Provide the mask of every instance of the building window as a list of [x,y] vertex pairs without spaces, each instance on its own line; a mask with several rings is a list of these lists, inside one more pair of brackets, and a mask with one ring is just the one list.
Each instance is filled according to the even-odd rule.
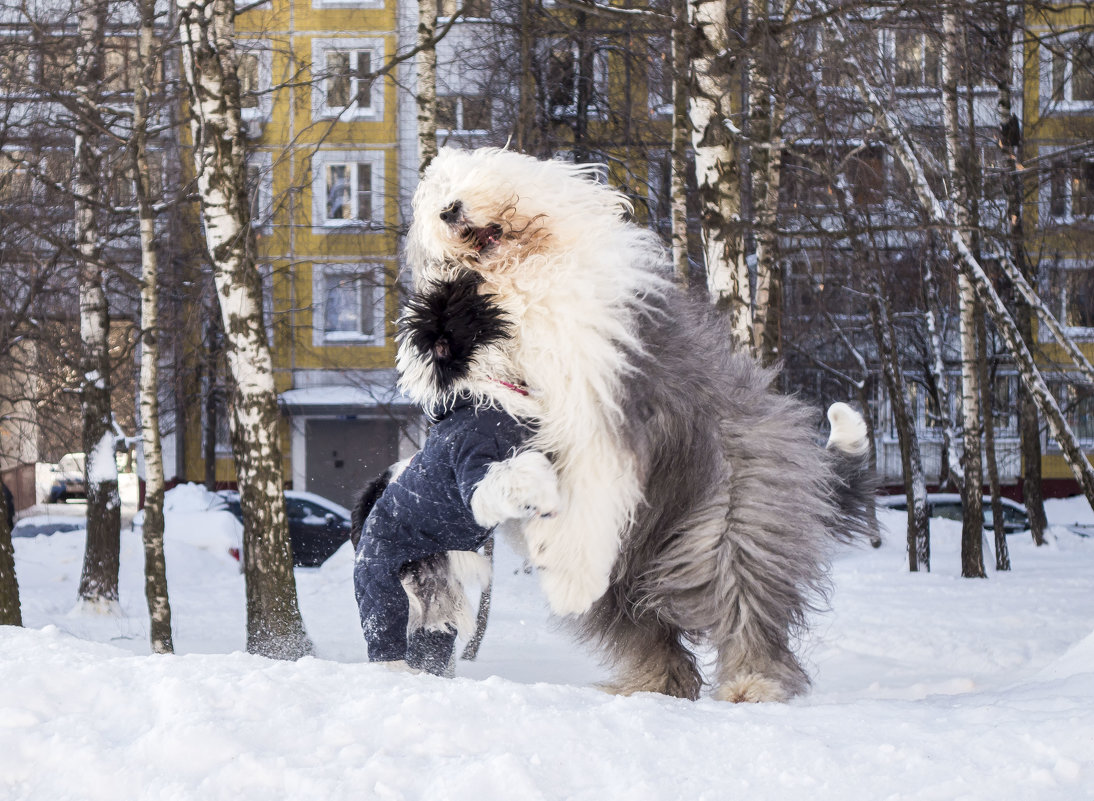
[[541,82],[548,114],[553,119],[571,118],[577,115],[579,100],[584,93],[587,114],[599,114],[601,104],[606,100],[608,79],[606,52],[594,45],[583,53],[575,42],[563,41],[549,46],[546,54],[545,69]]
[[450,95],[437,97],[437,127],[439,131],[481,134],[488,133],[492,126],[492,111],[490,99],[479,95]]
[[1048,188],[1048,213],[1057,220],[1066,221],[1094,217],[1094,159],[1076,158],[1078,159],[1058,159],[1052,162]]
[[314,158],[313,217],[314,225],[328,227],[355,226],[378,227],[384,222],[382,188],[383,153],[376,151],[367,152],[319,152]]
[[240,85],[240,96],[241,108],[246,109],[258,108],[258,94],[260,90],[259,71],[259,58],[257,53],[240,53],[237,73]]
[[241,115],[244,120],[250,122],[269,119],[272,111],[272,81],[271,52],[268,42],[261,40],[240,40],[236,71],[239,82],[241,109]]
[[466,19],[489,19],[491,15],[491,0],[445,0],[441,0],[439,10],[441,18],[449,18],[461,8],[466,8],[465,12],[461,18]]
[[344,119],[364,118],[377,120],[382,118],[383,81],[371,77],[371,71],[383,62],[383,41],[376,39],[347,39],[343,40],[313,40],[313,77],[317,79],[313,86],[313,99],[316,117],[338,117]]
[[132,91],[139,78],[139,62],[137,50],[137,42],[134,38],[110,37],[105,44],[103,69],[104,73],[102,84],[107,92],[116,93]]
[[315,265],[313,282],[315,295],[315,344],[381,344],[384,336],[384,271],[379,265]]
[[673,78],[671,37],[655,36],[650,38],[648,56],[649,67],[648,74],[648,94],[651,114],[660,115],[671,115],[673,108]]
[[261,152],[251,154],[248,159],[247,170],[247,182],[250,204],[252,226],[256,229],[266,229],[272,225],[272,215],[273,211],[271,154]]
[[1094,41],[1081,37],[1070,37],[1042,45],[1040,93],[1042,110],[1089,109],[1094,103]]
[[941,62],[937,43],[930,35],[924,32],[906,29],[896,29],[893,35],[893,46],[894,50],[893,73],[894,85],[899,88],[937,88],[940,84],[940,72]]

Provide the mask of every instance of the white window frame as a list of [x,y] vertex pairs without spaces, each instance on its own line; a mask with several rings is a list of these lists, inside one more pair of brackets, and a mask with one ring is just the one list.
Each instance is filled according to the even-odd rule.
[[[1094,100],[1074,100],[1072,95],[1074,90],[1074,49],[1071,44],[1082,39],[1080,34],[1058,36],[1052,39],[1053,47],[1049,47],[1043,42],[1039,49],[1040,62],[1039,101],[1041,113],[1065,112],[1081,112],[1088,113],[1094,110]],[[1053,67],[1054,51],[1062,52],[1067,58],[1065,65],[1063,95],[1060,99],[1054,98],[1053,83]]]
[[[382,228],[385,221],[384,166],[385,151],[373,150],[359,151],[319,151],[312,157],[312,212],[313,228],[319,231],[328,231],[352,228],[375,230]],[[327,219],[327,166],[334,164],[356,165],[364,162],[371,166],[372,213],[370,219]],[[356,205],[358,198],[356,182],[358,172],[354,169],[350,171],[354,185],[351,191],[352,202]]]
[[251,206],[258,213],[252,215],[252,227],[256,230],[267,231],[272,228],[273,220],[272,156],[272,152],[264,151],[257,151],[249,153],[247,159],[248,181],[250,185],[250,176],[252,171],[257,171],[258,177],[256,188],[257,196],[249,198]]
[[493,103],[489,95],[483,94],[472,95],[468,93],[458,93],[454,92],[438,95],[438,100],[445,99],[453,99],[456,103],[456,120],[458,125],[454,128],[438,127],[437,134],[442,135],[484,135],[490,132],[491,128],[467,128],[464,124],[464,100],[469,99],[481,99],[490,106],[491,125],[493,125],[494,111]]
[[[1039,217],[1042,226],[1049,221],[1058,224],[1071,224],[1094,220],[1094,213],[1087,215],[1075,215],[1071,190],[1072,184],[1070,169],[1076,161],[1083,161],[1094,162],[1094,154],[1084,157],[1078,154],[1069,154],[1065,148],[1042,147],[1040,157],[1048,165],[1049,173],[1047,180],[1040,181],[1039,192]],[[1056,161],[1055,154],[1061,154],[1061,158],[1068,166],[1069,170],[1065,184],[1065,194],[1066,209],[1063,215],[1052,214],[1053,169]]]
[[[385,339],[385,314],[387,290],[384,265],[379,263],[326,263],[312,265],[313,284],[312,289],[313,307],[313,346],[348,345],[383,346]],[[362,331],[326,332],[327,282],[328,277],[340,277],[350,280],[357,277],[367,280],[371,277],[378,291],[371,306],[373,334]],[[367,313],[361,300],[362,315]],[[366,321],[362,319],[362,327]]]
[[312,9],[381,9],[385,7],[384,0],[312,0],[311,5]]
[[[921,93],[938,93],[942,86],[942,60],[944,55],[938,41],[933,39],[930,32],[911,26],[903,26],[886,29],[882,32],[879,46],[888,64],[893,86],[897,91],[910,94]],[[920,82],[906,85],[897,85],[896,80],[898,67],[897,56],[897,36],[901,33],[910,33],[918,37],[922,48],[919,61]],[[937,84],[925,83],[927,49],[928,45],[934,45],[939,71]]]
[[1041,294],[1051,295],[1048,305],[1056,315],[1067,336],[1078,341],[1094,341],[1094,326],[1087,326],[1069,325],[1067,321],[1067,310],[1068,304],[1066,279],[1062,277],[1064,273],[1086,271],[1091,269],[1089,261],[1067,258],[1059,258],[1049,268],[1060,276],[1053,276],[1051,280],[1057,282],[1057,292],[1053,292],[1053,287],[1049,283],[1047,291]]
[[273,102],[272,91],[272,54],[270,43],[266,40],[252,39],[239,39],[240,55],[256,56],[257,60],[258,73],[257,102],[255,107],[241,108],[241,117],[244,122],[255,120],[267,120],[271,119]]
[[354,61],[360,51],[370,52],[370,66],[374,69],[383,63],[385,58],[384,39],[376,37],[363,38],[320,38],[312,40],[312,70],[313,84],[312,93],[313,115],[315,119],[337,118],[346,121],[362,120],[383,121],[384,91],[384,77],[379,76],[372,80],[369,95],[369,105],[361,106],[355,101],[346,107],[327,105],[327,86],[329,78],[325,74],[328,53],[345,53],[350,55],[352,68],[356,66]]

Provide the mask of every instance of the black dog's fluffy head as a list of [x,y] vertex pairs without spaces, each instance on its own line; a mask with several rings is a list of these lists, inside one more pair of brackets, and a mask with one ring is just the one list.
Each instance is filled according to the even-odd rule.
[[510,338],[508,319],[493,301],[493,296],[480,293],[481,277],[465,272],[452,279],[433,283],[410,297],[404,313],[399,322],[399,336],[419,353],[423,360],[431,366],[436,387],[441,391],[447,391],[458,381],[468,376],[473,360],[483,347]]

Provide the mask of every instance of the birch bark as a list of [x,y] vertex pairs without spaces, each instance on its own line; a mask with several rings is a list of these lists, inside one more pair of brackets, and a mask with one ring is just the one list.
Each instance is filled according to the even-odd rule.
[[226,340],[226,360],[232,381],[231,412],[233,449],[244,522],[244,565],[247,605],[247,647],[250,652],[286,659],[299,658],[312,650],[299,611],[286,518],[279,415],[271,356],[263,323],[261,280],[255,262],[255,245],[249,217],[244,134],[241,122],[239,82],[236,73],[234,6],[231,0],[182,0],[178,3],[184,79],[188,90],[195,163],[208,250],[210,254]]
[[155,10],[153,0],[139,0],[138,56],[139,74],[134,86],[132,152],[139,216],[139,230],[141,257],[141,336],[139,402],[143,456],[145,467],[145,513],[142,537],[145,559],[145,593],[149,612],[151,649],[156,653],[173,653],[171,610],[168,595],[163,537],[165,481],[160,432],[159,393],[159,273],[155,239],[155,220],[148,154],[148,130],[150,115],[150,99],[155,89],[155,78],[160,61],[155,48]]
[[437,62],[436,50],[434,42],[438,11],[438,0],[418,0],[419,18],[417,31],[419,51],[417,57],[418,80],[416,93],[418,132],[419,162],[419,175],[423,174],[437,153],[437,94],[436,90]]
[[[963,437],[962,528],[961,562],[963,577],[985,577],[982,550],[983,532],[982,494],[983,478],[982,455],[982,436],[977,336],[977,296],[971,281],[967,275],[959,271],[958,278],[959,327]],[[958,87],[960,68],[961,34],[954,5],[948,3],[943,13],[943,119],[945,152],[949,191],[947,204],[953,211],[957,228],[964,237],[973,237],[969,209],[971,201],[967,178],[959,163],[959,125]]]
[[741,175],[733,116],[732,100],[736,95],[732,79],[735,66],[734,50],[730,43],[730,19],[726,0],[690,0],[688,13],[696,43],[692,66],[694,75],[689,102],[689,115],[700,206],[702,238],[709,294],[714,305],[729,316],[734,337],[741,346],[751,348],[753,339],[750,283],[741,234],[740,217]]
[[[1024,5],[1003,0],[996,4],[998,44],[994,66],[997,90],[998,142],[1005,166],[1003,185],[1006,198],[1006,241],[1013,261],[1019,273],[1030,283],[1036,283],[1036,266],[1028,257],[1025,245],[1022,175],[1021,171],[1022,123],[1014,112],[1011,76],[1012,72],[1011,56],[1016,47],[1020,64],[1024,55],[1021,40],[1015,45],[1015,27],[1010,13],[1024,14]],[[1029,515],[1033,540],[1039,546],[1045,544],[1044,532],[1047,525],[1042,487],[1040,422],[1036,403],[1024,384],[1018,383],[1018,414],[1022,461],[1023,499]],[[1014,303],[1014,316],[1020,334],[1025,342],[1032,342],[1034,314],[1027,299],[1015,298]]]
[[672,255],[676,282],[686,290],[690,284],[690,269],[687,221],[687,186],[688,152],[690,137],[688,110],[692,30],[688,22],[688,0],[672,0],[672,80],[673,122],[671,143],[670,211],[671,219]]
[[80,603],[108,610],[117,605],[120,544],[120,502],[114,450],[115,436],[112,422],[109,347],[110,322],[102,262],[102,237],[95,200],[102,180],[101,132],[106,128],[99,116],[99,96],[103,73],[106,4],[96,0],[83,0],[77,10],[78,41],[75,56],[75,125],[73,190],[75,197],[74,232],[78,256],[81,365],[82,448],[85,454],[85,476],[87,499],[87,541],[78,592]]
[[786,113],[787,87],[790,66],[794,61],[790,53],[797,0],[784,0],[779,4],[780,18],[774,26],[770,17],[770,0],[749,0],[751,7],[750,17],[761,41],[754,41],[749,61],[749,128],[753,209],[756,250],[756,290],[754,308],[754,341],[757,354],[763,363],[771,365],[781,357],[778,325],[780,286],[777,264],[777,238],[776,225],[783,158],[783,125]]

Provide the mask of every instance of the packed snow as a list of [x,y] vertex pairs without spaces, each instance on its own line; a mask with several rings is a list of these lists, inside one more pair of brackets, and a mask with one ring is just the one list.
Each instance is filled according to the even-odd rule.
[[816,678],[813,693],[786,704],[732,705],[705,699],[693,703],[654,695],[615,697],[595,687],[609,674],[550,617],[536,581],[506,547],[499,546],[491,623],[477,662],[460,662],[455,680],[401,674],[367,663],[354,601],[348,544],[321,567],[296,569],[301,609],[316,655],[291,664],[245,654],[244,584],[214,503],[195,488],[178,491],[169,507],[166,554],[177,655],[150,655],[139,534],[123,531],[120,608],[110,616],[78,610],[75,601],[85,542],[81,530],[14,540],[25,628],[0,627],[0,799],[123,799],[268,800],[272,799],[587,800],[741,799],[871,801],[890,799],[1021,801],[1094,799],[1094,538],[1079,537],[1061,524],[1094,520],[1083,500],[1050,501],[1051,544],[1038,550],[1024,533],[1009,538],[1014,571],[990,574],[986,581],[959,578],[959,523],[932,521],[933,572],[907,573],[901,512],[880,513],[888,537],[882,548],[844,548],[834,559],[831,610],[818,616],[802,651]]

